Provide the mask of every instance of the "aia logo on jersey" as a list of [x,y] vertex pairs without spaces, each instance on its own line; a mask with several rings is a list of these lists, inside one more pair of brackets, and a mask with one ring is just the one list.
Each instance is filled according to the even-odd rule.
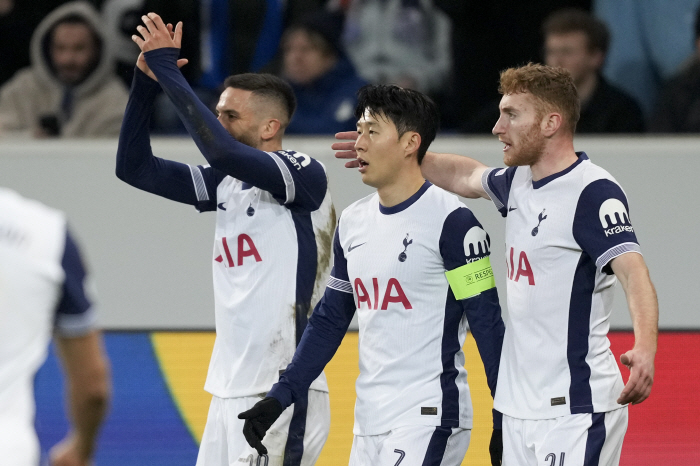
[[604,230],[606,237],[626,231],[630,233],[634,231],[631,224],[627,210],[622,202],[615,198],[611,198],[603,202],[599,210],[599,218]]
[[[236,261],[234,261],[234,256],[231,251],[226,237],[221,238],[222,249],[224,250],[225,260],[225,265],[230,268],[236,266],[234,265],[240,266],[244,265],[244,259],[247,257],[252,257],[257,262],[263,261],[252,239],[246,234],[242,234],[237,237]],[[220,255],[213,260],[224,264],[224,257]]]
[[294,151],[289,151],[281,150],[276,152],[286,157],[292,164],[298,170],[309,165],[311,161],[310,157],[304,154],[298,153]]
[[377,278],[372,278],[371,282],[373,293],[371,296],[361,278],[357,277],[354,281],[354,289],[357,300],[357,308],[361,310],[363,303],[366,303],[367,309],[376,309],[387,310],[389,303],[400,303],[406,309],[412,309],[412,306],[401,286],[399,282],[396,278],[390,278],[387,283],[382,295],[379,294],[380,290],[379,282]]
[[516,253],[513,247],[511,247],[507,259],[508,279],[518,282],[522,279],[527,281],[529,285],[535,285],[535,279],[533,271],[526,253],[523,251]]

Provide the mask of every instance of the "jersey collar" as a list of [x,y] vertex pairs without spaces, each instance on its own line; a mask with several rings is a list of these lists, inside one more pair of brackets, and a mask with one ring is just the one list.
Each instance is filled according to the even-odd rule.
[[578,160],[571,165],[565,169],[557,173],[552,174],[537,181],[532,182],[533,189],[538,189],[544,186],[550,182],[569,173],[570,172],[579,165],[585,160],[589,160],[585,152],[576,152],[577,157],[578,155]]
[[398,213],[406,209],[416,202],[426,191],[432,184],[426,180],[416,193],[404,201],[394,206],[390,207],[386,207],[381,205],[381,203],[378,203],[380,212],[383,214],[388,215]]

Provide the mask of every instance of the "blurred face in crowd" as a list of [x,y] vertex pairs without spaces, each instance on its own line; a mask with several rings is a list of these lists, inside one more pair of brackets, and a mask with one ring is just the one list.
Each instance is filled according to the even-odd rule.
[[416,132],[408,131],[399,137],[395,124],[382,114],[372,115],[368,109],[357,123],[357,129],[359,136],[355,143],[355,149],[357,153],[357,158],[360,163],[359,170],[361,174],[363,183],[378,189],[390,185],[396,180],[406,161],[406,157],[411,151],[415,152],[420,144],[420,138],[418,138],[418,145],[410,145],[411,136]]
[[57,78],[66,85],[74,85],[80,83],[88,74],[98,58],[98,48],[93,33],[87,25],[80,23],[64,23],[56,26],[53,31],[51,39],[50,56]]
[[582,31],[574,31],[566,33],[547,35],[545,42],[545,61],[546,65],[565,68],[571,73],[575,85],[579,85],[585,80],[596,74],[598,70],[602,67],[604,58],[603,53],[599,50],[591,50],[589,46],[587,35]]
[[283,45],[283,72],[286,78],[297,85],[308,85],[325,74],[335,65],[337,58],[334,52],[321,36],[317,34],[310,33],[303,29],[294,29],[286,35]]
[[513,94],[507,94],[503,96],[499,105],[500,116],[492,131],[504,145],[504,163],[508,166],[522,166],[535,164],[541,157],[546,141],[541,128],[543,118],[538,108],[536,97],[529,93],[517,93]]

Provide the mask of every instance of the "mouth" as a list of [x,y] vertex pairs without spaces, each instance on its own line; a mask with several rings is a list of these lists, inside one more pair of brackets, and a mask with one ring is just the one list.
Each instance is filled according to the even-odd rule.
[[358,157],[357,159],[359,163],[358,171],[361,173],[365,173],[364,172],[369,163],[364,160],[363,159]]
[[506,151],[511,147],[511,144],[506,142],[502,140],[500,140],[504,145],[503,151],[505,152]]

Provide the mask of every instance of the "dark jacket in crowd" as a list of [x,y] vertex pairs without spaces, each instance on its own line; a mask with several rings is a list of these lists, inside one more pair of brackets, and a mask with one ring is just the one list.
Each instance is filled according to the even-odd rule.
[[580,118],[576,129],[576,133],[635,133],[644,131],[644,123],[642,111],[635,100],[617,88],[611,85],[600,76],[599,81],[593,94],[585,105],[582,105]]
[[290,83],[297,99],[297,108],[291,122],[286,131],[287,134],[332,134],[336,132],[354,130],[356,126],[354,111],[357,100],[357,91],[367,83],[357,75],[351,63],[342,55],[335,66],[327,73],[311,84],[303,86]]
[[700,132],[700,59],[696,59],[687,67],[676,76],[670,79],[664,87],[659,97],[656,108],[650,126],[650,132]]

